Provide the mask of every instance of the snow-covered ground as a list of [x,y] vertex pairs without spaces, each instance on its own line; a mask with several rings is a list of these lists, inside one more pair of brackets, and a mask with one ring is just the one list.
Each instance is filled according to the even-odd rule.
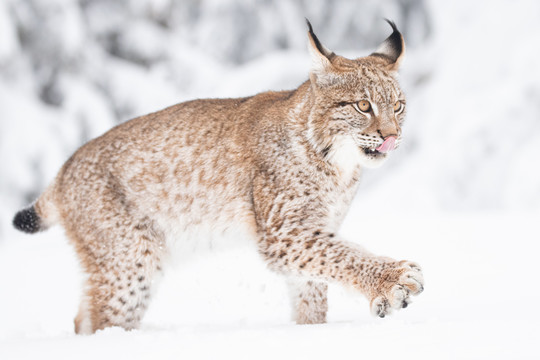
[[[339,22],[339,16],[355,19],[349,4],[330,9],[323,1],[315,2],[304,15],[300,2],[282,1],[249,11],[260,19],[257,29],[246,41],[247,52],[231,58],[215,51],[230,51],[236,38],[225,33],[248,25],[229,20],[238,1],[206,1],[202,10],[191,2],[166,21],[184,21],[193,35],[186,38],[170,24],[156,28],[170,1],[131,1],[130,12],[124,16],[108,1],[87,1],[84,9],[74,0],[56,0],[48,2],[6,0],[0,3],[0,280],[0,359],[66,358],[168,358],[245,359],[304,358],[539,359],[540,320],[537,257],[540,249],[537,227],[540,216],[540,102],[539,1],[431,1],[402,18],[397,2],[365,2],[360,17],[371,11],[404,22],[412,42],[401,78],[408,95],[407,141],[383,168],[366,172],[357,197],[343,227],[342,235],[379,254],[417,261],[423,266],[427,288],[409,307],[381,320],[370,315],[366,300],[339,287],[331,287],[329,324],[299,327],[290,322],[287,294],[281,278],[266,269],[250,246],[217,253],[194,251],[192,260],[168,269],[139,331],[108,329],[89,337],[74,336],[72,322],[78,306],[81,275],[73,252],[59,227],[33,237],[15,232],[10,223],[16,209],[36,196],[53,177],[60,165],[81,143],[105,131],[116,122],[194,97],[227,97],[247,95],[263,90],[295,87],[306,78],[309,58],[295,30],[304,31],[301,16],[308,15],[315,25],[328,21],[320,33],[322,42],[333,44],[329,37],[346,35],[349,28]],[[359,56],[371,52],[363,41],[357,50],[344,41],[344,55]],[[140,16],[145,5],[152,4],[154,22]],[[221,44],[211,38],[218,21],[224,37]],[[57,55],[63,59],[56,74],[48,66]],[[389,29],[382,26],[368,35],[384,37]],[[205,11],[198,23],[185,20],[199,11]],[[359,25],[350,33],[359,34],[375,27]],[[258,35],[270,47],[268,52],[251,37]],[[123,30],[109,40],[110,31],[120,23]],[[31,16],[45,10],[50,11],[39,20]],[[109,52],[103,50],[106,41],[113,41]],[[282,30],[272,30],[274,17]]]
[[1,359],[70,358],[191,359],[364,358],[447,359],[537,359],[540,355],[536,344],[540,336],[539,313],[540,292],[536,284],[538,244],[531,245],[537,217],[522,215],[465,215],[447,216],[390,214],[388,218],[368,215],[354,209],[346,224],[344,234],[378,253],[415,260],[422,264],[426,277],[426,290],[408,307],[382,320],[369,314],[367,301],[338,287],[331,287],[329,321],[326,325],[298,326],[291,323],[285,288],[280,278],[266,270],[255,253],[243,248],[217,254],[200,254],[196,260],[185,265],[168,269],[140,330],[127,332],[114,327],[90,336],[73,335],[72,319],[77,309],[80,287],[78,267],[72,252],[59,230],[37,236],[9,234],[14,241],[3,246],[0,255],[0,273],[2,277],[2,305],[0,309],[0,355]]

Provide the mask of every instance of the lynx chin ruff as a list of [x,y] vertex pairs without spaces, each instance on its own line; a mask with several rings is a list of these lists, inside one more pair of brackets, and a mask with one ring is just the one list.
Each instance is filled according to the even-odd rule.
[[82,146],[62,167],[54,181],[31,206],[17,213],[13,221],[15,228],[30,233],[41,231],[54,224],[62,225],[75,248],[88,278],[75,324],[75,332],[88,334],[113,325],[128,329],[137,328],[148,305],[156,276],[162,271],[162,262],[174,242],[182,242],[185,232],[202,227],[210,227],[218,231],[237,226],[247,226],[267,266],[289,279],[295,319],[298,324],[322,323],[326,321],[328,281],[358,290],[369,299],[372,312],[381,317],[410,304],[410,297],[423,291],[423,280],[420,267],[416,263],[377,256],[339,237],[338,230],[356,191],[361,168],[379,166],[400,142],[406,102],[395,76],[405,53],[404,39],[391,21],[393,32],[373,54],[352,60],[335,54],[320,43],[308,21],[308,36],[312,65],[308,80],[293,91],[267,92],[240,99],[211,99],[188,101],[124,123]]

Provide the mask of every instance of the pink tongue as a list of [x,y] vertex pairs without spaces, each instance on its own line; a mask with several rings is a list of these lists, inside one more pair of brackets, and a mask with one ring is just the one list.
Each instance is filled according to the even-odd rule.
[[395,147],[395,142],[396,138],[393,136],[389,136],[378,148],[377,146],[376,150],[382,153],[386,153],[393,150]]

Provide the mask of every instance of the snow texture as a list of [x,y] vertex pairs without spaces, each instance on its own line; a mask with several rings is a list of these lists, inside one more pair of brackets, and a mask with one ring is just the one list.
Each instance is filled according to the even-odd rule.
[[[499,1],[364,1],[152,0],[3,0],[0,4],[0,279],[0,359],[60,358],[203,359],[348,358],[463,359],[539,359],[540,353],[535,344],[540,337],[536,258],[539,251],[537,225],[540,214],[540,109],[539,23],[540,3],[533,0]],[[72,320],[78,308],[82,275],[75,256],[60,227],[31,236],[12,229],[13,214],[33,201],[53,178],[62,164],[80,145],[120,122],[191,98],[247,96],[262,91],[294,88],[307,79],[309,63],[304,17],[309,18],[324,45],[340,54],[352,57],[367,55],[391,32],[383,17],[393,19],[404,34],[408,47],[400,81],[408,96],[408,116],[402,145],[382,168],[366,172],[341,233],[378,254],[416,261],[423,266],[427,288],[409,307],[381,320],[370,315],[368,302],[356,293],[331,285],[329,324],[297,327],[290,320],[286,287],[280,277],[267,270],[252,247],[235,247],[219,252],[194,247],[188,260],[168,269],[139,331],[126,332],[114,327],[88,337],[74,336]]]

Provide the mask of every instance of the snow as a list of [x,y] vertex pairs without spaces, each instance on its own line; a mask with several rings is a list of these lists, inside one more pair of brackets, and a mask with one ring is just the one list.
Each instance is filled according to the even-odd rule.
[[539,358],[535,344],[540,334],[538,302],[540,293],[532,283],[536,268],[536,256],[530,243],[535,217],[528,215],[457,215],[450,217],[427,215],[406,216],[395,214],[385,219],[356,211],[348,219],[343,232],[347,237],[360,241],[356,216],[362,216],[362,244],[378,253],[415,260],[422,264],[426,277],[426,289],[409,307],[383,319],[371,317],[367,300],[334,285],[330,290],[329,324],[299,327],[290,321],[286,290],[281,278],[267,270],[254,252],[243,248],[217,253],[199,253],[194,260],[181,266],[168,268],[140,330],[128,332],[118,328],[103,330],[92,336],[75,336],[72,331],[72,320],[77,308],[80,289],[80,275],[77,263],[59,228],[36,237],[9,231],[10,242],[3,246],[0,256],[0,270],[4,292],[0,314],[2,321],[0,329],[0,356],[5,359],[34,357],[38,354],[54,354],[55,358],[92,358],[106,354],[107,358],[126,357],[135,359],[184,357],[201,359],[234,358],[285,358],[315,358],[360,356],[383,358],[396,357],[422,359],[476,359]]
[[[235,1],[173,2],[168,0],[127,2],[58,0],[46,2],[6,0],[0,4],[0,180],[0,359],[53,358],[150,358],[241,359],[310,358],[539,359],[540,353],[535,344],[540,337],[540,290],[537,286],[538,222],[540,211],[540,128],[539,3],[535,1],[365,2],[360,10],[347,1],[273,2],[259,6],[255,0]],[[190,260],[168,268],[139,330],[128,332],[113,327],[91,336],[75,336],[72,322],[78,306],[82,275],[73,250],[59,227],[33,236],[17,233],[10,225],[15,211],[35,198],[75,148],[121,121],[191,98],[245,96],[261,91],[293,88],[305,80],[309,64],[303,16],[309,17],[324,45],[351,58],[371,52],[389,31],[381,17],[392,17],[404,31],[409,46],[401,77],[408,99],[408,117],[403,144],[382,168],[366,171],[341,234],[378,254],[416,261],[423,266],[427,288],[410,306],[383,319],[371,317],[367,300],[355,293],[332,284],[330,291],[328,325],[296,326],[290,320],[289,300],[283,279],[266,269],[253,248],[234,246],[218,252],[200,248],[192,251]]]

